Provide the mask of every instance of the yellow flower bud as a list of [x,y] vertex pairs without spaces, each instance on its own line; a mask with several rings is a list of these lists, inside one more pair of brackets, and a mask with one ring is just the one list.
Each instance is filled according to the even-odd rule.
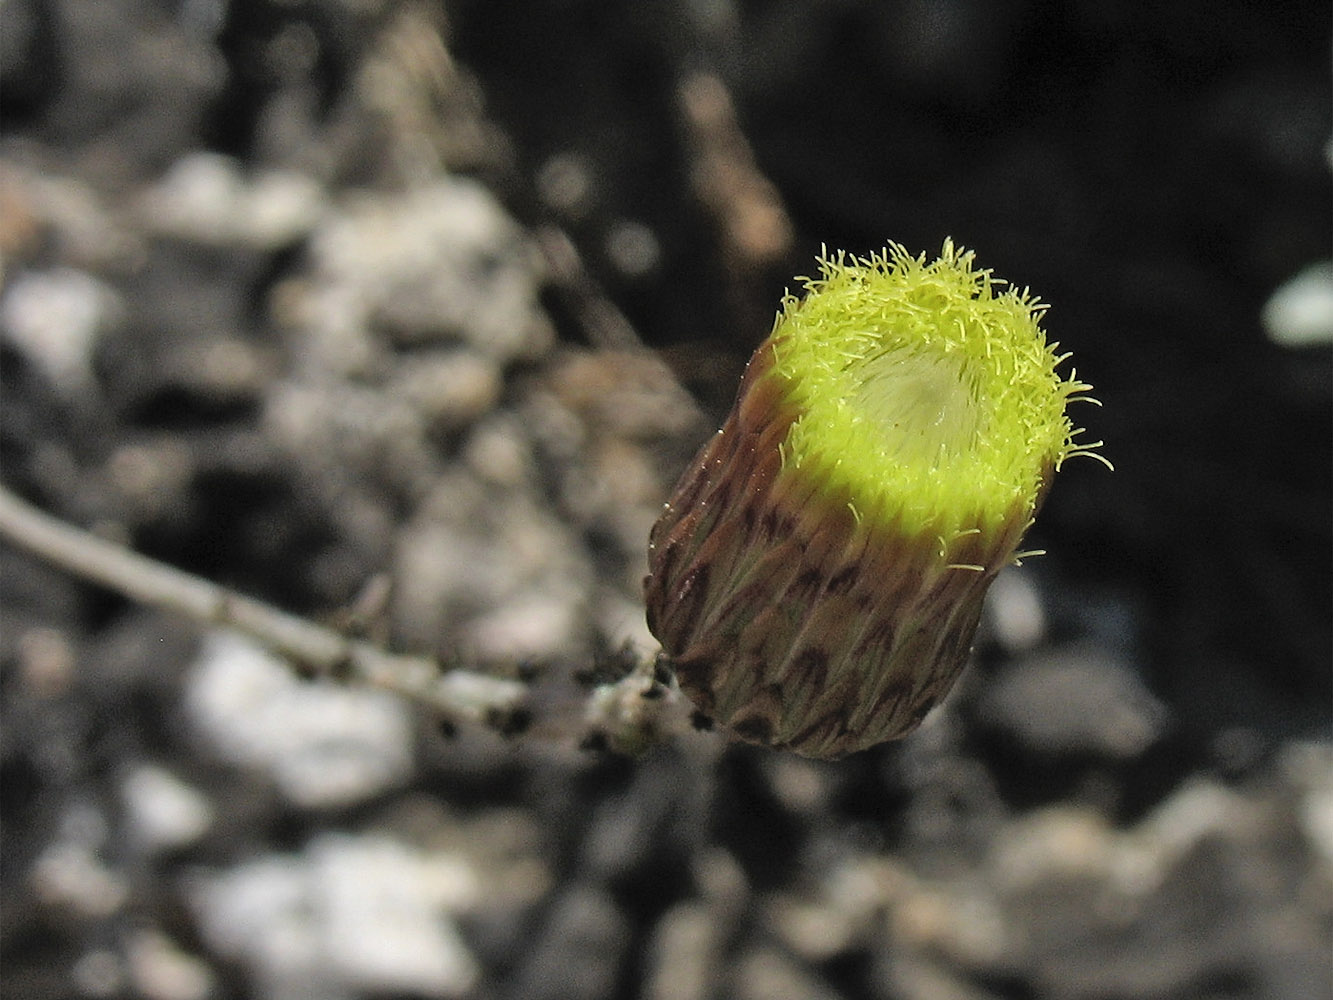
[[1000,569],[1016,561],[1020,543],[1063,460],[1099,446],[1078,443],[1065,405],[1091,387],[1055,371],[1064,359],[1039,328],[1044,305],[973,265],[973,255],[946,241],[939,259],[929,263],[896,245],[866,259],[824,255],[803,299],[786,295],[770,335],[751,357],[731,414],[685,472],[651,533],[646,594],[649,627],[661,643],[687,696],[743,740],[787,748],[811,757],[835,758],[909,733],[950,689],[968,657],[986,589]]

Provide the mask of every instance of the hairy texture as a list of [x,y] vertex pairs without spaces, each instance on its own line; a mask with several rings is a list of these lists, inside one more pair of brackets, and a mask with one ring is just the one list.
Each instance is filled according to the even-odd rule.
[[1055,372],[1061,359],[1039,329],[1043,305],[972,266],[972,256],[946,242],[940,259],[929,264],[896,246],[869,259],[822,258],[820,278],[806,281],[806,298],[786,297],[770,336],[752,356],[728,420],[687,469],[650,536],[650,573],[645,583],[649,626],[673,662],[682,689],[700,707],[747,741],[789,748],[812,757],[835,758],[910,732],[953,685],[968,656],[987,586],[1011,562],[1062,460],[1097,446],[1075,444],[1065,404],[1088,386]]

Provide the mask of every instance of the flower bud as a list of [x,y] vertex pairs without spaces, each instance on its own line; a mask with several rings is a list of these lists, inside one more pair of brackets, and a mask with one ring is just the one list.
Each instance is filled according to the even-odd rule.
[[681,687],[697,706],[742,739],[834,759],[910,732],[953,685],[969,654],[986,589],[1002,567],[1017,561],[1019,545],[1063,459],[1099,446],[1078,444],[1065,405],[1090,387],[1055,371],[1063,359],[1039,328],[1044,305],[973,265],[973,255],[945,242],[940,259],[929,263],[896,245],[866,259],[824,255],[803,299],[787,294],[770,335],[752,355],[727,421],[687,468],[650,537],[646,600],[649,626],[672,663]]

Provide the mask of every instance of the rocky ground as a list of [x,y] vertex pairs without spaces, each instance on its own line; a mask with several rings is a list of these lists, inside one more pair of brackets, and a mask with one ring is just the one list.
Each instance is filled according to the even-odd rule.
[[[378,642],[536,683],[543,710],[528,733],[441,726],[427,710],[381,692],[306,681],[242,636],[149,611],[1,546],[0,989],[14,998],[263,998],[1098,1000],[1333,997],[1333,752],[1330,748],[1330,205],[1325,5],[1102,5],[658,2],[494,4],[400,0],[10,0],[0,5],[0,469],[5,485],[46,509],[162,560]],[[622,644],[650,650],[639,595],[647,531],[677,472],[715,425],[785,286],[826,243],[868,253],[888,239],[931,250],[948,234],[1054,304],[1047,323],[1106,405],[1084,416],[1118,471],[1070,463],[1031,541],[1049,552],[999,580],[971,667],[957,693],[911,739],[828,765],[688,734],[631,759],[590,745],[578,722],[589,672],[613,675]]]

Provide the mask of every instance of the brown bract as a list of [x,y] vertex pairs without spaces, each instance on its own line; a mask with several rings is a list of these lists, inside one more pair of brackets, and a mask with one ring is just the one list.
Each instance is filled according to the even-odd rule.
[[684,473],[649,539],[650,572],[645,581],[648,624],[670,658],[683,691],[703,710],[745,741],[785,748],[813,758],[836,758],[909,733],[950,689],[966,661],[988,584],[1011,559],[1032,512],[1015,510],[1011,529],[997,537],[970,533],[951,540],[905,533],[900,525],[858,518],[854,500],[799,467],[784,463],[780,446],[797,415],[783,397],[781,380],[772,374],[772,343],[768,340],[750,360],[732,413]]

